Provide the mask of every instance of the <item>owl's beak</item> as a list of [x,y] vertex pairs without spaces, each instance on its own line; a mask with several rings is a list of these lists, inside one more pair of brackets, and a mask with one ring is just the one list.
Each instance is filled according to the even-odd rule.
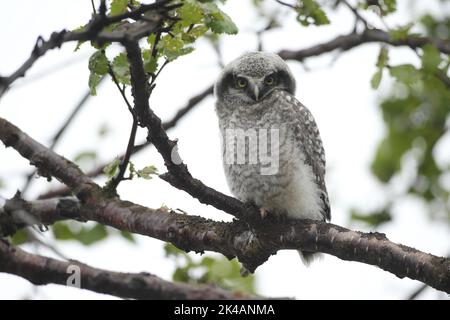
[[253,82],[254,81],[250,81],[249,84],[249,93],[251,97],[254,101],[259,101],[261,90],[261,89],[258,84]]

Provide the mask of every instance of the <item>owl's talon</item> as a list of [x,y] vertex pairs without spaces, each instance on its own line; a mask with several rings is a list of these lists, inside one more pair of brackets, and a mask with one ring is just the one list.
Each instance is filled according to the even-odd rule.
[[262,207],[259,209],[261,218],[264,219],[267,217],[269,211],[266,208]]

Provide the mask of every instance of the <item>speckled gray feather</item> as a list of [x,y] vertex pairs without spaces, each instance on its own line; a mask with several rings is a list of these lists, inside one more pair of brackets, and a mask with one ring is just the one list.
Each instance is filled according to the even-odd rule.
[[[292,218],[303,219],[326,220],[330,219],[330,207],[325,182],[325,155],[318,128],[310,111],[295,98],[295,80],[285,62],[278,55],[254,51],[235,60],[226,66],[215,85],[215,93],[217,98],[216,107],[222,139],[224,168],[226,177],[232,193],[242,201],[250,201],[276,214],[285,214]],[[262,170],[269,164],[262,162],[260,157],[261,147],[258,141],[265,133],[267,137],[267,149],[278,145],[278,168],[274,174],[262,174]],[[232,85],[237,77],[248,79],[249,86],[255,84],[266,94],[258,100],[249,95],[247,91]],[[252,143],[252,135],[246,135],[245,144],[238,144],[238,138],[228,136],[229,129],[235,133],[237,129],[246,133],[256,132],[258,143]],[[263,83],[263,78],[278,73],[277,83],[271,86]],[[245,163],[237,163],[238,154],[245,155]],[[226,154],[232,149],[233,162]],[[249,160],[255,155],[259,159],[256,163]],[[270,129],[278,134],[274,137],[269,135]]]

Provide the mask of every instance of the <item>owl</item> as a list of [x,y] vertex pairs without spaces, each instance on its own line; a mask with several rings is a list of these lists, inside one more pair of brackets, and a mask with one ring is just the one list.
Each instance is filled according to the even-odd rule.
[[[310,111],[295,98],[295,80],[288,66],[278,55],[264,52],[254,52],[245,54],[225,66],[214,86],[216,101],[216,109],[222,141],[223,163],[226,178],[232,194],[242,201],[253,203],[259,207],[263,219],[268,212],[279,215],[284,215],[292,219],[309,219],[323,221],[330,220],[330,206],[325,181],[325,154],[318,128]],[[311,252],[299,252],[306,265],[313,260],[316,255]]]

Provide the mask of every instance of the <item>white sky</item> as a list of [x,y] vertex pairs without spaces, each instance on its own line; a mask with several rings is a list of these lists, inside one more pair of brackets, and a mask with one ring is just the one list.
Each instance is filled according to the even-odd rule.
[[[383,188],[370,174],[368,167],[376,146],[383,133],[383,125],[375,103],[382,97],[370,88],[370,79],[374,71],[379,45],[372,43],[344,53],[333,63],[336,53],[307,60],[307,70],[299,63],[289,62],[298,84],[297,96],[313,113],[319,126],[327,155],[328,167],[327,182],[332,205],[332,223],[369,232],[364,226],[349,222],[348,208],[370,209],[380,206],[392,190]],[[307,268],[302,265],[296,251],[281,251],[256,270],[258,293],[271,296],[291,296],[301,299],[323,298],[364,299],[403,299],[421,284],[410,279],[399,279],[393,275],[364,264],[343,261],[329,256]],[[66,44],[60,49],[48,53],[0,100],[0,115],[18,126],[40,142],[47,143],[87,88],[88,71],[86,63],[91,51],[87,44],[78,53],[73,53],[74,44]],[[0,74],[7,75],[15,70],[29,55],[37,37],[41,35],[46,38],[55,30],[76,28],[89,20],[91,9],[90,1],[23,0],[5,2],[0,13],[0,38],[3,44],[0,56]],[[126,146],[131,120],[125,105],[113,84],[108,81],[98,91],[98,97],[91,98],[55,150],[70,159],[81,151],[96,150],[102,162],[122,153]],[[213,97],[205,100],[168,135],[178,139],[181,155],[193,175],[217,190],[229,193],[221,166],[218,128]],[[160,241],[138,235],[138,245],[131,245],[117,236],[90,247],[68,242],[54,244],[66,255],[96,267],[126,272],[146,271],[170,280],[175,264],[165,258]],[[214,51],[206,41],[199,41],[193,54],[181,58],[166,68],[159,78],[151,103],[156,113],[164,119],[168,118],[192,96],[212,83],[220,71]],[[391,240],[439,255],[446,255],[450,247],[450,234],[448,224],[429,220],[422,205],[413,199],[403,199],[396,208],[393,222],[376,230],[385,233]],[[118,189],[122,198],[150,207],[167,206],[218,220],[231,220],[230,216],[198,201],[158,179],[146,181],[123,182]],[[302,28],[290,14],[285,20],[284,28],[268,32],[263,38],[265,50],[276,52],[281,49],[299,49],[329,40],[339,34],[349,33],[353,26],[353,17],[343,9],[330,15],[332,26]],[[239,36],[224,36],[222,43],[224,61],[228,62],[243,53],[256,49],[255,31],[263,26],[253,13],[248,1],[229,1],[224,10],[233,18],[240,30]],[[36,289],[27,281],[12,275],[0,274],[0,299],[14,299],[27,297],[51,299],[60,298],[69,299],[112,298],[83,290],[50,285]],[[7,185],[0,193],[4,197],[11,197],[23,184],[24,172],[29,172],[28,162],[12,150],[0,149],[0,177]],[[437,8],[425,8],[431,2],[399,0],[401,13],[387,19],[388,26],[393,27],[406,22],[409,15],[417,16],[430,9],[439,14]],[[137,167],[153,164],[164,172],[163,163],[153,147],[132,158]],[[391,50],[391,62],[416,62],[414,55],[407,49]],[[38,179],[27,196],[37,195],[49,186],[44,179]],[[429,289],[420,298],[448,298],[445,294]],[[105,123],[112,131],[103,139],[98,138],[97,131]],[[443,148],[441,161],[450,161],[450,154]],[[50,233],[45,233],[46,242],[55,243]],[[389,87],[389,82],[384,79],[380,91]],[[37,248],[38,253],[52,255],[48,250]],[[24,246],[28,251],[36,250],[34,246]],[[142,130],[138,135],[142,139],[146,136]]]

